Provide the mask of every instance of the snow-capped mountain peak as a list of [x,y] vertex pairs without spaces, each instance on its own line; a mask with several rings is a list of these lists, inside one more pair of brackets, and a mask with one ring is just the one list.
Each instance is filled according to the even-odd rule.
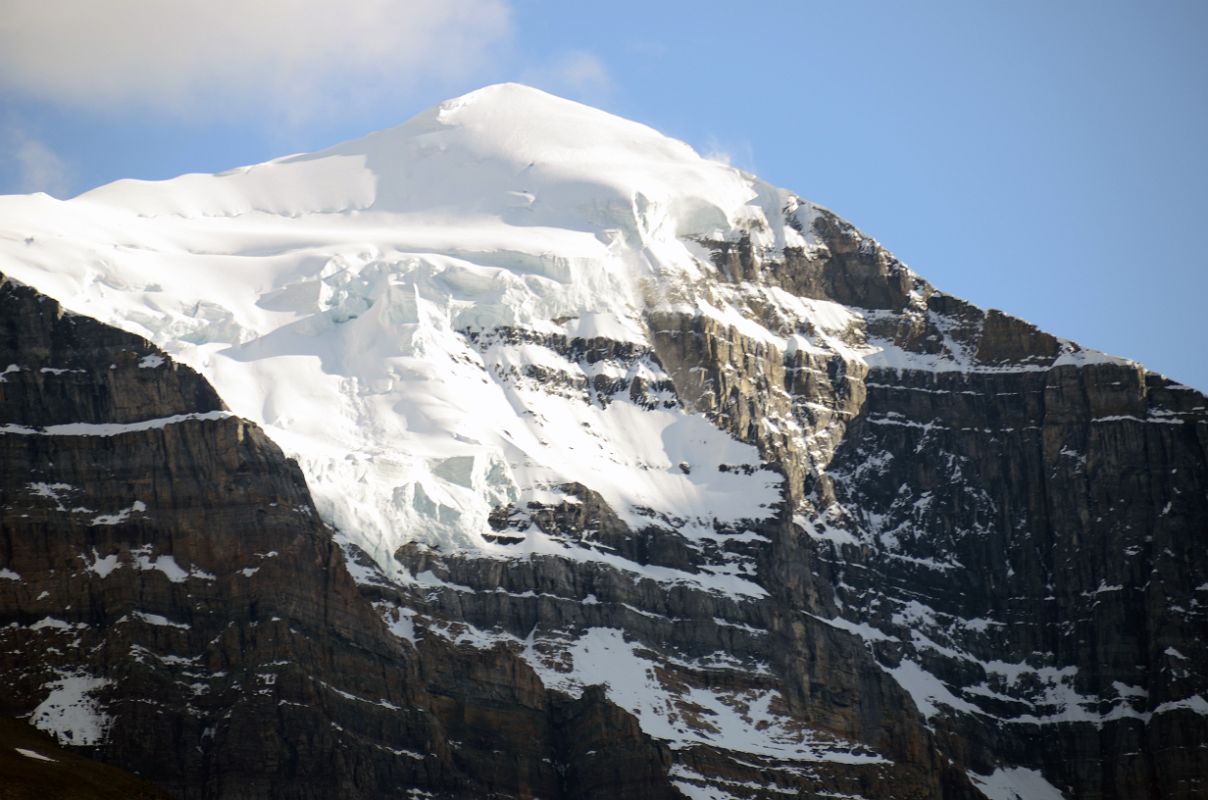
[[594,232],[612,227],[633,228],[650,207],[667,207],[681,234],[700,234],[723,228],[756,212],[747,205],[756,195],[749,179],[724,165],[701,158],[687,145],[634,122],[517,83],[490,86],[432,107],[403,124],[311,154],[295,155],[214,175],[188,175],[164,182],[120,181],[84,194],[82,200],[108,204],[144,215],[233,216],[258,211],[291,216],[321,213],[371,212],[422,216],[424,220],[488,217],[523,227],[548,226]]
[[[62,203],[43,197],[0,198],[8,272],[79,311],[148,337],[210,378],[234,412],[258,422],[303,466],[322,513],[389,568],[393,550],[411,540],[490,549],[488,517],[493,507],[547,497],[553,488],[573,482],[590,487],[634,524],[654,515],[708,535],[716,521],[765,517],[778,498],[779,475],[769,471],[718,472],[718,464],[759,465],[756,449],[733,440],[675,398],[652,347],[647,315],[656,308],[705,302],[696,286],[715,271],[699,241],[751,236],[770,249],[806,243],[782,212],[799,201],[645,126],[521,85],[503,83],[442,103],[399,126],[313,154],[295,155],[214,175],[193,174],[162,182],[118,181]],[[608,341],[621,351],[583,357],[577,341]]]
[[[760,798],[785,795],[1015,797],[1186,794],[1199,785],[1206,726],[1204,626],[1207,399],[1186,387],[938,291],[848,222],[642,126],[518,85],[497,85],[436,106],[398,127],[322,151],[215,174],[112,184],[63,203],[44,196],[0,197],[2,471],[0,593],[7,603],[2,650],[22,713],[71,744],[97,744],[107,735],[138,764],[194,776],[262,774],[265,764],[322,765],[297,753],[341,752],[329,776],[372,775],[365,796],[407,787],[427,796],[589,796]],[[175,360],[142,341],[73,311],[154,340]],[[160,730],[153,748],[128,747]]]

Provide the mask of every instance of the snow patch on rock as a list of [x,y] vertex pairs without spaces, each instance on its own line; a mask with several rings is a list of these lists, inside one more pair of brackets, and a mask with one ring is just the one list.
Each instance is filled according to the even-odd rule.
[[13,749],[20,755],[36,760],[47,762],[57,762],[57,759],[51,758],[32,750],[16,747]]
[[1065,800],[1065,796],[1036,770],[1018,767],[1004,768],[999,767],[991,775],[985,776],[970,772],[969,776],[974,784],[988,800]]
[[698,686],[669,686],[660,679],[659,661],[647,657],[641,644],[627,640],[622,630],[611,628],[589,628],[578,636],[561,642],[553,639],[528,640],[522,653],[546,686],[575,695],[590,685],[604,685],[610,700],[636,716],[644,732],[679,749],[701,744],[761,756],[807,762],[828,761],[849,764],[873,764],[888,763],[883,757],[859,745],[818,736],[775,711],[782,699],[776,690],[745,689],[736,691]]
[[96,745],[103,742],[112,719],[93,694],[112,683],[107,679],[94,677],[84,673],[63,674],[59,679],[45,684],[50,693],[33,711],[29,721],[37,728],[52,735],[63,745],[83,746]]

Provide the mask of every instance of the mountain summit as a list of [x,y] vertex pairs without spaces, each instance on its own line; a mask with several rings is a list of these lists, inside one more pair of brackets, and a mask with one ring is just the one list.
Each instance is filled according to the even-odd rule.
[[399,126],[311,154],[296,155],[215,175],[190,175],[163,182],[121,181],[86,193],[82,198],[146,214],[211,216],[263,211],[289,216],[358,211],[424,215],[428,220],[446,214],[457,220],[481,215],[524,226],[550,225],[585,230],[618,225],[632,228],[632,199],[640,193],[659,205],[709,205],[712,225],[725,224],[727,214],[739,214],[752,198],[750,181],[732,169],[701,158],[688,146],[645,126],[517,83],[487,87],[430,108]]
[[[415,538],[481,547],[488,514],[502,499],[525,502],[560,482],[594,483],[623,514],[635,505],[678,517],[754,516],[776,496],[776,477],[736,477],[704,487],[675,465],[696,459],[685,440],[697,440],[701,457],[758,463],[758,456],[679,408],[629,418],[627,409],[573,405],[567,414],[540,414],[485,375],[512,366],[544,366],[592,378],[599,369],[556,360],[527,365],[529,353],[479,348],[464,335],[507,327],[551,335],[649,345],[648,310],[696,301],[697,286],[712,269],[702,243],[750,230],[766,248],[805,247],[807,239],[787,223],[781,208],[792,198],[646,127],[526,87],[506,83],[448,101],[397,127],[311,155],[294,156],[213,176],[191,175],[160,183],[120,181],[67,202],[15,199],[3,215],[21,229],[22,261],[42,261],[34,274],[13,267],[11,275],[62,298],[68,307],[146,336],[207,376],[236,413],[260,423],[301,462],[326,516],[372,550],[385,567],[399,544]],[[659,367],[639,364],[607,378],[660,380]],[[49,231],[66,228],[84,233],[67,244]],[[623,432],[630,443],[615,450],[599,446]]]
[[[19,644],[0,670],[24,676],[9,706],[60,738],[191,797],[275,796],[266,765],[281,763],[294,796],[375,796],[404,787],[441,796],[686,797],[861,796],[1193,796],[1207,766],[1198,743],[1208,730],[1204,587],[1208,585],[1208,400],[1185,386],[940,292],[846,220],[642,125],[520,85],[504,83],[443,103],[397,127],[327,149],[215,174],[110,184],[63,203],[44,196],[0,197],[0,260],[9,325],[0,390],[7,546],[0,556],[1,600]],[[297,754],[339,751],[356,755],[316,777]],[[57,631],[77,631],[88,651],[28,649]],[[232,719],[227,706],[252,699],[305,716],[290,723],[252,702]],[[164,724],[175,738],[139,750],[140,731]],[[221,687],[198,682],[201,663],[226,675]],[[163,711],[154,722],[132,709],[145,700]],[[247,731],[258,731],[259,751],[235,747]],[[175,772],[152,766],[175,752]]]
[[[669,378],[656,359],[588,363],[531,347],[483,345],[503,328],[541,337],[615,341],[634,348],[652,348],[651,314],[689,312],[729,324],[784,351],[810,347],[856,361],[885,356],[887,346],[868,342],[861,314],[822,297],[791,297],[764,291],[781,320],[756,320],[713,262],[716,249],[742,245],[758,259],[822,252],[813,224],[822,210],[726,165],[710,161],[650,128],[518,84],[502,84],[442,103],[400,126],[311,155],[293,156],[216,175],[189,175],[163,182],[119,181],[66,202],[14,197],[1,210],[22,246],[9,275],[58,297],[69,307],[148,338],[207,377],[234,412],[261,425],[301,464],[325,518],[372,552],[385,570],[398,568],[391,554],[408,540],[494,550],[482,537],[492,508],[544,498],[554,485],[577,482],[594,488],[631,524],[641,524],[633,509],[702,524],[765,517],[778,496],[780,477],[764,472],[701,479],[678,465],[758,464],[757,450],[734,441],[678,400],[651,409],[532,393],[498,378],[508,371],[547,370],[572,382],[665,383]],[[876,249],[874,241],[859,236],[859,248]]]

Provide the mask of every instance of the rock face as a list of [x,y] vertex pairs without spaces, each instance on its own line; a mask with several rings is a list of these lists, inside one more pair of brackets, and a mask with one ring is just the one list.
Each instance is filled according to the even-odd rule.
[[0,682],[0,707],[90,756],[134,772],[178,797],[855,798],[1198,798],[1208,791],[1208,402],[1192,389],[940,292],[847,222],[789,193],[700,158],[648,129],[519,87],[498,87],[447,103],[397,129],[317,155],[151,186],[105,188],[77,203],[12,202],[10,216],[37,233],[0,236],[0,265],[71,306],[152,336],[165,351],[10,280],[0,285]]
[[635,721],[596,691],[577,700],[547,691],[523,661],[504,651],[484,654],[434,639],[416,645],[390,631],[354,582],[329,531],[318,519],[298,469],[256,427],[230,415],[204,380],[138,338],[64,311],[52,300],[7,280],[0,284],[0,360],[9,366],[0,385],[0,486],[3,514],[0,538],[0,669],[6,689],[0,701],[6,714],[23,716],[67,745],[132,771],[179,797],[377,797],[407,790],[424,796],[671,797],[666,751],[643,734]]
[[[1208,404],[1203,395],[1129,364],[1077,349],[1000,312],[982,312],[913,278],[877,245],[861,250],[851,227],[823,215],[815,228],[824,246],[787,264],[761,262],[750,248],[715,245],[717,266],[755,319],[772,331],[786,325],[781,310],[766,302],[767,282],[849,303],[862,296],[892,308],[866,310],[844,335],[849,347],[880,340],[898,352],[885,367],[844,358],[841,343],[829,352],[783,351],[706,317],[662,313],[651,321],[657,336],[651,353],[617,352],[601,341],[543,341],[560,355],[575,350],[622,362],[646,357],[667,373],[660,387],[752,445],[787,476],[784,503],[775,520],[719,532],[715,542],[692,542],[656,520],[644,530],[628,530],[584,486],[561,487],[569,501],[553,507],[503,508],[493,519],[503,541],[521,547],[529,529],[576,540],[636,563],[688,573],[735,570],[763,589],[743,598],[680,585],[669,590],[593,563],[537,558],[507,562],[436,556],[420,547],[405,547],[397,556],[428,583],[426,594],[405,601],[423,623],[448,631],[448,619],[462,620],[488,641],[515,641],[557,681],[558,661],[573,661],[595,631],[622,630],[640,664],[645,657],[668,695],[644,698],[689,724],[674,754],[682,790],[710,784],[740,797],[834,790],[865,796],[957,796],[1013,786],[1023,792],[1034,777],[1068,797],[1198,797],[1206,772],[1205,639]],[[773,726],[791,720],[827,742],[819,751],[781,729],[760,744],[729,751],[705,743],[735,739],[702,697],[760,727],[751,699],[770,692]],[[607,396],[638,399],[641,387],[615,385],[602,391]]]
[[[842,441],[801,488],[810,517],[801,521],[812,540],[801,559],[779,558],[778,564],[813,564],[814,577],[784,599],[793,606],[810,606],[861,636],[877,662],[908,689],[935,732],[939,749],[978,778],[1010,765],[1036,769],[1068,797],[1193,797],[1203,793],[1208,719],[1205,703],[1206,560],[1208,404],[1203,395],[1126,362],[1063,356],[1061,342],[1016,319],[976,309],[919,283],[893,314],[867,313],[868,334],[879,334],[907,355],[894,366],[872,366],[858,381],[805,395],[826,408],[850,398]],[[867,279],[887,286],[867,290],[868,298],[903,298],[894,261],[878,249],[855,257],[887,265]],[[959,371],[925,359],[942,349],[965,358]],[[832,254],[852,249],[826,236],[836,225],[816,226]],[[850,287],[836,287],[833,298],[851,303]],[[779,457],[777,442],[762,440],[761,449]],[[813,269],[825,275],[834,256]],[[789,575],[772,585],[793,586]]]

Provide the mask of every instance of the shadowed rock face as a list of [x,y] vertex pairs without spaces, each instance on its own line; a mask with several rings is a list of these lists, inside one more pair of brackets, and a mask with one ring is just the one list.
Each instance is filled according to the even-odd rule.
[[122,770],[96,762],[60,745],[50,737],[15,719],[0,717],[0,774],[3,778],[0,794],[6,800],[42,800],[49,797],[65,800],[166,800],[169,796],[166,792]]
[[[395,555],[407,576],[395,582],[318,519],[299,471],[255,426],[226,414],[207,384],[139,339],[61,312],[55,302],[9,283],[0,287],[0,365],[12,364],[0,384],[0,506],[0,671],[15,690],[0,703],[74,744],[186,797],[376,797],[413,789],[451,797],[979,797],[978,784],[1043,780],[1068,797],[1200,797],[1208,776],[1208,401],[1200,393],[938,292],[849,224],[821,210],[812,221],[810,248],[762,252],[747,238],[712,243],[717,292],[755,324],[741,330],[713,317],[664,309],[647,315],[651,346],[506,328],[463,333],[475,347],[543,347],[574,363],[615,365],[583,380],[533,366],[497,378],[588,403],[687,408],[759,450],[763,465],[721,465],[716,471],[765,469],[783,476],[781,497],[764,518],[701,528],[651,512],[647,526],[630,525],[589,485],[552,486],[553,501],[501,506],[489,517],[495,554],[404,545]],[[829,327],[796,309],[804,302],[826,308]],[[532,552],[537,533],[556,548]]]
[[1203,396],[1134,367],[1104,364],[1022,373],[947,376],[871,374],[868,401],[830,465],[839,501],[863,523],[862,547],[836,547],[827,555],[844,617],[861,608],[860,617],[899,641],[878,641],[871,646],[881,662],[907,661],[920,665],[969,702],[964,713],[943,712],[935,717],[942,742],[978,772],[987,773],[997,760],[1036,766],[1073,796],[1193,797],[1202,791],[1208,718],[1204,713],[1205,600],[1207,498],[1204,490],[1206,421]]
[[634,719],[596,692],[576,700],[548,692],[525,663],[509,652],[458,648],[435,637],[415,645],[393,634],[354,582],[328,529],[318,520],[300,472],[256,427],[226,413],[207,383],[139,338],[62,311],[54,301],[8,281],[0,284],[0,360],[10,366],[0,386],[0,566],[0,706],[9,716],[23,716],[67,745],[136,773],[181,798],[373,798],[413,791],[439,797],[671,797],[666,751],[643,734]]

